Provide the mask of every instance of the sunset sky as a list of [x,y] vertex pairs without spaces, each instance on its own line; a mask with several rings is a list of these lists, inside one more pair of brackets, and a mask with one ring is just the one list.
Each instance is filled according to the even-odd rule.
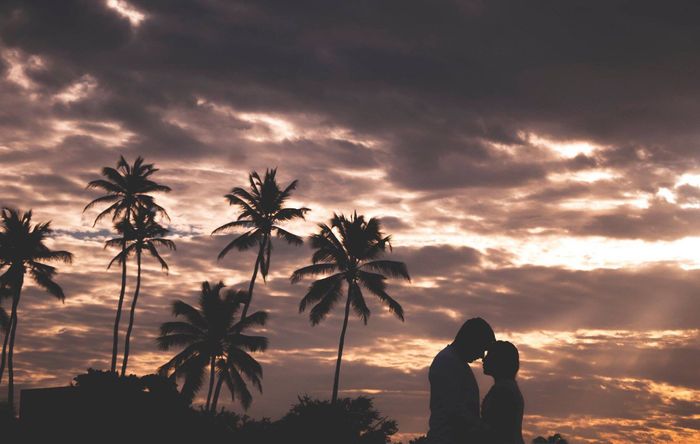
[[[290,204],[312,208],[305,221],[285,225],[288,230],[307,237],[336,211],[380,217],[393,242],[392,258],[406,261],[413,282],[392,282],[389,293],[405,307],[404,323],[366,294],[372,314],[367,326],[351,318],[340,382],[341,396],[372,395],[380,411],[398,421],[402,440],[426,432],[429,414],[427,369],[434,355],[449,342],[465,319],[480,315],[491,323],[498,338],[512,341],[521,352],[520,384],[525,398],[525,438],[558,431],[576,442],[700,442],[700,26],[700,3],[628,1],[300,1],[9,1],[0,2],[0,205],[34,210],[35,221],[51,221],[56,234],[50,245],[75,253],[73,265],[62,265],[57,279],[67,294],[63,304],[27,283],[19,311],[15,367],[19,388],[65,385],[88,367],[108,369],[120,269],[105,270],[115,251],[102,249],[111,229],[109,221],[92,226],[96,211],[81,212],[98,193],[84,188],[106,166],[114,166],[121,153],[131,162],[140,154],[160,169],[154,178],[173,191],[156,199],[168,212],[177,251],[163,254],[172,269],[168,275],[147,258],[132,344],[131,371],[150,374],[171,355],[154,346],[159,324],[172,319],[169,306],[177,298],[195,304],[202,280],[221,281],[235,288],[246,288],[256,253],[234,253],[218,263],[215,258],[231,236],[209,236],[212,230],[238,215],[223,197],[233,186],[246,186],[249,171],[277,167],[280,182],[300,181]],[[270,350],[257,356],[264,366],[264,395],[256,395],[249,416],[280,418],[301,393],[329,399],[343,307],[315,328],[297,308],[309,282],[290,285],[290,272],[310,262],[310,249],[275,243],[268,283],[258,282],[252,309],[269,311]],[[483,396],[492,382],[474,365]]]

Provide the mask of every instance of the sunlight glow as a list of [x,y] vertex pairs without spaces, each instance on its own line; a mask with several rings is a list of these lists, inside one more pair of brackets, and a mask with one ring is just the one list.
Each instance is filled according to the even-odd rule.
[[248,137],[250,140],[258,142],[272,141],[279,142],[285,140],[292,140],[300,137],[300,133],[292,123],[281,118],[263,113],[239,113],[237,117],[254,125]]
[[140,11],[130,4],[125,0],[107,0],[106,4],[109,8],[114,10],[121,16],[129,20],[130,24],[137,28],[146,17],[145,14]]
[[484,251],[488,249],[503,249],[512,254],[512,261],[514,266],[528,265],[562,267],[567,269],[588,270],[599,268],[634,268],[656,263],[674,263],[680,267],[687,270],[700,268],[700,237],[686,237],[670,241],[652,241],[624,239],[615,239],[598,236],[565,237],[560,235],[546,235],[538,234],[520,237],[512,237],[500,235],[485,235],[446,230],[437,231],[428,227],[419,227],[408,233],[396,233],[393,237],[395,245],[417,247],[433,245],[449,245],[453,247],[469,247]]
[[589,156],[605,147],[588,141],[573,140],[567,141],[560,141],[551,139],[532,133],[527,133],[525,136],[529,142],[535,145],[543,146],[559,156],[565,158],[574,158],[581,154]]
[[575,182],[592,183],[605,180],[614,180],[620,178],[619,174],[609,169],[590,169],[584,171],[560,173],[554,173],[549,175],[548,178],[554,182]]
[[52,121],[54,133],[48,143],[59,144],[65,137],[78,135],[89,136],[109,146],[121,146],[130,140],[135,134],[122,128],[120,124],[113,122],[104,121],[100,122],[91,122],[91,128],[81,124],[82,122],[70,120],[61,120],[55,119]]
[[79,101],[88,97],[97,86],[97,80],[92,76],[87,74],[54,96],[54,99],[61,102],[68,103]]
[[[45,68],[44,60],[38,56],[32,55],[27,55],[18,50],[0,47],[0,57],[5,61],[8,66],[6,73],[6,79],[26,90],[34,90],[36,86],[26,73],[27,70],[35,70]],[[31,100],[38,98],[34,95],[30,95]]]

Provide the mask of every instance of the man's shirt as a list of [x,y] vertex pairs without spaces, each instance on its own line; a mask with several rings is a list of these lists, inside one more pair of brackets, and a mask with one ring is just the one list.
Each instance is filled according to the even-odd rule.
[[430,444],[454,444],[468,439],[468,432],[479,424],[479,389],[473,373],[467,362],[457,354],[457,350],[451,345],[449,345],[436,355],[430,367],[429,376],[431,390],[430,403],[431,417],[430,415],[428,438]]

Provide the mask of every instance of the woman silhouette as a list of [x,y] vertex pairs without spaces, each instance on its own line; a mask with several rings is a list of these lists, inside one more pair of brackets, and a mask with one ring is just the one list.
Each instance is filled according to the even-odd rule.
[[492,376],[494,380],[494,384],[485,397],[482,404],[482,418],[484,429],[483,441],[487,443],[510,444],[524,444],[522,433],[522,423],[524,408],[524,400],[515,379],[517,373],[519,369],[519,354],[516,347],[512,343],[505,341],[496,341],[489,348],[486,356],[483,360],[483,368],[484,374]]

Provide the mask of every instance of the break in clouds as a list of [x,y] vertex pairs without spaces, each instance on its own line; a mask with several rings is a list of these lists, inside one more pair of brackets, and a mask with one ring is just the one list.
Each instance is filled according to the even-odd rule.
[[[110,224],[92,225],[95,213],[81,211],[97,194],[84,189],[102,167],[140,154],[159,168],[158,181],[174,189],[157,200],[168,210],[178,250],[166,256],[172,270],[166,276],[153,263],[146,266],[132,349],[133,369],[148,374],[167,359],[153,342],[174,298],[194,302],[201,280],[218,280],[243,289],[255,254],[237,253],[217,263],[216,256],[230,238],[208,236],[214,228],[236,217],[222,196],[234,186],[245,186],[248,171],[279,167],[280,182],[301,181],[292,203],[311,208],[306,221],[289,224],[290,231],[307,236],[335,211],[381,217],[393,240],[395,258],[407,262],[413,282],[392,284],[393,296],[405,307],[405,324],[374,302],[368,325],[351,319],[340,390],[343,395],[371,394],[380,410],[397,420],[405,436],[426,432],[428,413],[427,366],[467,317],[481,315],[493,325],[497,335],[513,341],[521,348],[526,437],[558,431],[578,442],[700,440],[700,383],[693,369],[700,365],[700,152],[697,3],[610,2],[600,3],[466,1],[336,2],[113,1],[1,2],[0,16],[0,204],[34,209],[36,221],[50,220],[58,233],[52,245],[76,253],[75,264],[62,267],[58,279],[67,294],[63,306],[30,286],[21,308],[15,363],[19,387],[61,385],[86,368],[109,366],[113,312],[119,289],[119,270],[105,270],[114,252],[102,249]],[[297,310],[307,285],[289,285],[289,273],[310,260],[311,251],[277,244],[268,281],[252,304],[270,311],[270,350],[259,358],[265,367],[264,394],[256,397],[249,415],[279,417],[300,394],[328,397],[340,325],[338,312],[314,328]]]

